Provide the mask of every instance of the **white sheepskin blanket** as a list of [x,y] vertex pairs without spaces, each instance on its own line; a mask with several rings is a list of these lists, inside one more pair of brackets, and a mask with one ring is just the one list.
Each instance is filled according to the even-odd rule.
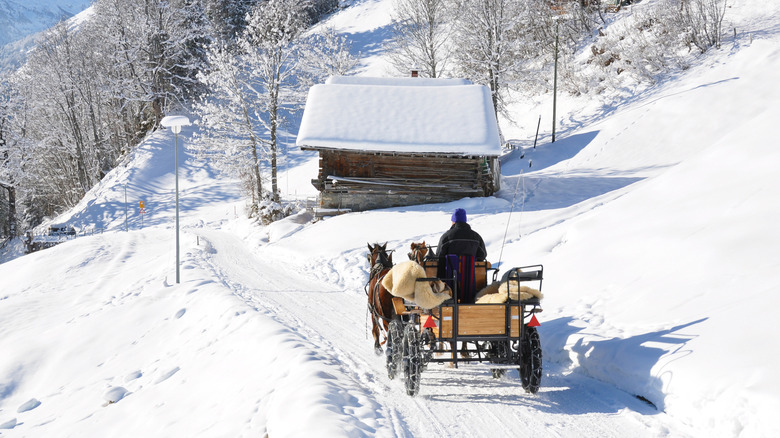
[[447,286],[441,281],[430,282],[426,281],[415,281],[419,278],[427,278],[424,268],[415,261],[410,260],[394,265],[392,269],[388,272],[382,280],[382,284],[392,295],[400,297],[413,302],[418,306],[425,309],[430,309],[438,306],[451,297],[451,292]]
[[480,304],[502,303],[506,302],[508,298],[512,300],[518,300],[518,294],[521,300],[526,300],[535,297],[542,299],[543,295],[540,291],[526,286],[520,286],[519,289],[516,281],[503,282],[495,282],[479,291],[475,298],[475,303]]

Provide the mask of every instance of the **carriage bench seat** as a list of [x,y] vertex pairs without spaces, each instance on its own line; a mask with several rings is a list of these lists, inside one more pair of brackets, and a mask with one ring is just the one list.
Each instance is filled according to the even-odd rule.
[[515,271],[517,270],[509,272],[505,279],[512,281],[518,281],[522,282],[525,281],[542,280],[542,270],[526,271]]

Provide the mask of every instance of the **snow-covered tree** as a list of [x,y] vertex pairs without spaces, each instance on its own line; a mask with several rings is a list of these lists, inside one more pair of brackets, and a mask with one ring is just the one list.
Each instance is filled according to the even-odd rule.
[[691,66],[702,52],[719,45],[722,37],[722,28],[726,6],[726,0],[663,0],[642,8],[636,8],[631,15],[599,33],[599,37],[591,47],[591,56],[589,63],[595,67],[605,83],[605,87],[618,88],[621,82],[632,81],[652,84],[671,72],[684,70]]
[[259,0],[205,0],[203,1],[206,14],[211,22],[214,30],[214,36],[222,40],[233,41],[242,33],[246,26],[246,18],[248,14],[254,6]]
[[450,58],[450,41],[451,27],[447,21],[448,8],[453,3],[449,0],[395,0],[392,25],[392,38],[388,46],[388,55],[392,64],[398,72],[407,73],[413,68],[419,69],[421,76],[434,78],[445,75]]
[[456,31],[454,35],[455,58],[459,74],[490,87],[494,107],[497,113],[505,108],[505,98],[509,90],[507,84],[508,80],[519,66],[517,59],[518,44],[513,44],[513,40],[520,33],[519,22],[522,12],[521,3],[512,0],[454,0],[457,13]]
[[310,6],[309,1],[293,0],[269,0],[258,5],[249,17],[245,37],[238,41],[247,57],[247,64],[252,75],[257,78],[262,88],[260,99],[255,103],[264,115],[259,119],[269,132],[268,143],[271,173],[271,192],[273,201],[278,202],[279,198],[277,175],[277,133],[281,124],[280,112],[284,110],[294,111],[303,104],[303,91],[299,85],[296,76],[299,70],[299,55],[304,43],[303,32],[308,28],[309,20],[306,10]]
[[201,133],[196,138],[196,148],[212,157],[215,164],[218,168],[241,176],[252,199],[252,206],[255,211],[264,194],[261,173],[262,163],[266,154],[262,140],[265,131],[254,103],[260,96],[262,89],[247,72],[243,57],[234,56],[234,51],[229,49],[229,44],[223,40],[216,40],[210,46],[208,52],[209,69],[200,75],[200,79],[210,91],[194,106],[200,117]]
[[123,98],[129,101],[141,103],[145,112],[151,111],[153,118],[152,123],[156,125],[171,105],[180,105],[184,99],[191,97],[199,91],[195,79],[197,72],[203,65],[205,56],[204,49],[207,33],[205,11],[197,0],[174,0],[164,1],[142,0],[100,0],[95,6],[95,18],[90,24],[110,36],[101,38],[109,50],[106,54],[114,64],[116,73],[110,76],[113,88],[124,92]]
[[702,54],[712,47],[719,48],[722,40],[723,28],[723,22],[728,5],[726,0],[680,0],[680,4],[677,24],[680,29],[686,31],[690,43],[699,49]]
[[202,47],[205,19],[200,0],[98,0],[94,5],[94,13],[76,26],[63,22],[51,29],[28,56],[26,64],[9,81],[22,104],[16,114],[15,134],[20,140],[9,148],[19,160],[13,165],[22,170],[16,182],[32,222],[72,206],[114,166],[122,155],[130,151],[157,123],[166,111],[198,92],[195,74],[202,66]]
[[16,201],[15,170],[19,168],[15,164],[12,144],[16,142],[16,134],[12,128],[14,121],[15,114],[18,110],[18,100],[6,77],[0,72],[0,236],[13,236],[18,234],[16,207]]
[[306,87],[322,82],[329,76],[339,76],[348,75],[358,63],[358,57],[351,53],[351,45],[349,40],[346,36],[338,34],[334,28],[324,28],[321,33],[316,33],[307,38],[303,45],[300,60],[300,71],[298,76],[300,85]]
[[[209,91],[196,105],[201,131],[196,140],[196,146],[202,154],[209,154],[222,169],[240,176],[252,200],[251,213],[259,215],[263,221],[273,220],[281,209],[277,173],[278,134],[285,115],[302,109],[308,86],[331,74],[346,74],[358,61],[349,52],[349,44],[346,38],[338,35],[331,29],[322,34],[306,35],[315,5],[307,1],[285,0],[268,0],[258,3],[246,18],[246,30],[234,40],[217,39],[211,44],[208,53],[208,66],[199,77]],[[270,189],[266,194],[264,181],[266,172],[269,176]]]
[[253,212],[258,212],[265,197],[262,181],[262,167],[266,161],[270,169],[270,201],[277,204],[280,200],[277,178],[277,137],[283,111],[296,111],[303,103],[303,94],[298,77],[301,71],[300,59],[306,40],[302,37],[310,21],[307,10],[310,2],[290,0],[269,0],[257,4],[247,17],[247,27],[232,48],[229,41],[214,42],[209,52],[209,69],[200,77],[210,91],[197,107],[203,132],[198,141],[204,151],[217,146],[222,154],[222,166],[235,168],[245,181],[245,187],[250,188]]
[[309,0],[308,5],[306,8],[308,13],[310,17],[310,21],[313,23],[319,22],[325,15],[330,13],[337,9],[339,5],[339,0]]

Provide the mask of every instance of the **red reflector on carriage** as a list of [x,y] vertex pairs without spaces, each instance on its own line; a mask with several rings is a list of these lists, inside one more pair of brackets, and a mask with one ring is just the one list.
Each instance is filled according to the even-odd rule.
[[436,328],[437,326],[434,319],[432,318],[429,314],[423,326],[423,328]]
[[530,327],[539,327],[540,325],[535,315],[532,315],[532,317],[530,321],[528,322],[527,326]]

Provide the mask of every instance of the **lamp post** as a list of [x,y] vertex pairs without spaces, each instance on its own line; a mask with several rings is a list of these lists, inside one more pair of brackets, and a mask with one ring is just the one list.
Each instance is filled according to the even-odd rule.
[[557,77],[558,55],[559,33],[559,18],[557,16],[553,18],[555,22],[556,26],[555,52],[554,59],[554,79],[553,102],[553,110],[552,133],[552,142],[555,142],[556,113],[557,95]]
[[184,116],[166,116],[161,120],[161,125],[165,127],[170,127],[175,136],[175,224],[176,258],[176,283],[180,283],[180,263],[179,240],[179,200],[178,177],[178,135],[181,131],[181,126],[189,126],[190,122],[188,118]]

